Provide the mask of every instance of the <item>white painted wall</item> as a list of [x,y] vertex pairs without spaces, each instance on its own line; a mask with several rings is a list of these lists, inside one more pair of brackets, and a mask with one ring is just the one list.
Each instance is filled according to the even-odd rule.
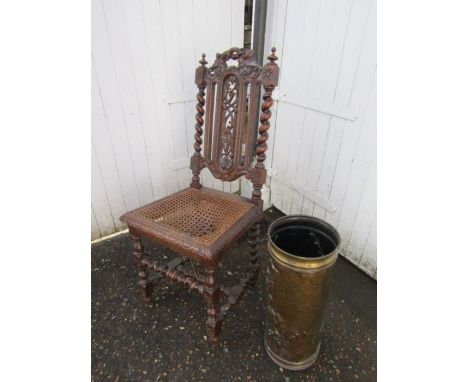
[[337,227],[342,237],[344,255],[371,276],[376,277],[376,36],[376,0],[270,0],[268,4],[265,58],[271,46],[276,46],[279,58],[280,74],[279,90],[276,95],[279,100],[272,114],[267,165],[277,174],[269,178],[270,194],[265,199],[287,214],[309,214],[324,219]]
[[[244,0],[92,0],[92,239],[99,238],[124,228],[119,219],[123,213],[188,186],[190,179],[187,159],[192,153],[195,118],[195,96],[197,89],[194,83],[194,72],[203,51],[207,54],[207,59],[212,63],[215,53],[243,43]],[[239,186],[238,182],[231,185],[215,180],[204,170],[202,177],[203,183],[214,188],[235,192]]]

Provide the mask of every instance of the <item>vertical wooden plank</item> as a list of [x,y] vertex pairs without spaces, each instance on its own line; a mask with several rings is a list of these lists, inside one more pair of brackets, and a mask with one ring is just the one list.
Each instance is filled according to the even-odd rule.
[[112,214],[104,183],[103,184],[101,173],[98,162],[95,155],[94,148],[92,149],[91,168],[92,203],[95,207],[94,212],[96,220],[96,223],[99,227],[99,231],[100,235],[104,236],[115,232],[117,228],[114,224],[114,218]]
[[[339,154],[335,163],[331,187],[329,193],[329,198],[337,208],[336,213],[332,214],[326,213],[325,219],[334,225],[337,225],[340,217],[340,213],[343,203],[351,171],[356,146],[362,131],[363,122],[365,118],[366,113],[369,108],[369,102],[372,91],[375,87],[376,47],[376,18],[375,1],[368,5],[371,7],[368,19],[365,35],[358,59],[357,69],[354,75],[354,82],[350,91],[343,92],[339,89],[350,89],[349,80],[347,81],[348,86],[344,86],[345,82],[340,82],[337,94],[342,99],[348,99],[348,103],[358,112],[359,118],[355,122],[347,121],[344,125]],[[332,127],[344,122],[332,118]],[[360,13],[360,17],[364,17],[365,11],[361,9]],[[352,45],[359,44],[355,40]],[[349,55],[354,56],[351,51]],[[346,60],[345,56],[342,60]]]
[[357,211],[355,215],[350,237],[348,243],[343,242],[343,248],[346,254],[346,257],[352,259],[355,263],[360,264],[364,248],[371,231],[376,215],[377,200],[376,195],[377,191],[376,178],[376,162],[375,158],[366,181],[366,184],[363,190]]
[[220,0],[221,6],[221,13],[224,17],[222,18],[218,16],[222,21],[221,24],[221,32],[219,36],[221,38],[220,45],[223,51],[228,49],[232,47],[232,37],[231,33],[232,29],[232,14],[231,16],[232,8],[232,0]]
[[161,130],[168,127],[160,126],[156,112],[155,90],[153,87],[151,66],[149,54],[148,38],[146,34],[144,17],[142,5],[141,1],[124,0],[124,4],[130,51],[130,56],[132,63],[136,92],[138,100],[144,149],[146,154],[148,165],[149,179],[152,186],[154,200],[162,197],[167,194],[164,186],[161,180],[163,176],[163,168],[164,158],[160,158],[162,145],[172,144],[169,142],[161,142]]
[[93,240],[97,239],[101,237],[101,234],[97,223],[93,206],[91,204],[91,240]]
[[359,58],[358,67],[353,80],[354,84],[352,90],[351,97],[348,104],[360,115],[362,115],[366,106],[366,102],[371,88],[376,86],[374,82],[374,74],[376,67],[377,39],[377,19],[376,0],[371,1],[366,31]]
[[230,184],[230,188],[229,192],[233,193],[237,193],[239,192],[241,188],[240,184],[242,179],[245,179],[245,177],[243,177],[240,179],[235,181]]
[[[312,10],[316,10],[319,3],[318,1],[310,1],[304,8],[304,3],[294,0],[290,0],[288,4],[286,24],[288,28],[284,37],[284,49],[286,53],[284,56],[282,70],[284,75],[281,87],[287,89],[298,89],[303,87],[304,81],[308,67],[306,63],[309,55],[311,53],[309,49],[304,50],[298,43],[301,39],[303,35],[309,35],[314,30],[309,15],[315,15],[315,11],[310,13],[303,9]],[[282,142],[278,141],[276,146],[285,152],[279,159],[286,160],[286,166],[284,172],[277,171],[280,178],[286,180],[290,180],[294,179],[301,184],[302,180],[297,178],[298,169],[301,165],[300,161],[299,150],[303,133],[305,112],[304,108],[295,108],[287,113],[283,113],[278,115],[288,117],[285,119],[278,118],[276,122],[278,129],[284,129],[286,133],[288,141],[284,141],[284,134]],[[291,189],[283,195],[286,199],[283,203],[284,212],[288,214],[300,213],[303,200],[303,197],[293,189]],[[278,167],[274,164],[275,169]]]
[[[286,158],[287,158],[286,171],[282,178],[284,179],[291,180],[295,179],[300,182],[303,181],[296,178],[299,163],[298,162],[298,149],[301,142],[301,136],[304,124],[305,109],[298,108],[291,117],[290,122],[286,125],[289,131],[289,144],[285,147],[285,151],[288,151]],[[289,192],[288,205],[290,201],[291,207],[284,213],[292,214],[296,214],[300,213],[302,204],[303,197],[294,189]]]
[[[323,0],[315,0],[307,2],[307,7],[306,7],[303,12],[307,19],[303,32],[310,44],[304,49],[297,45],[290,49],[302,49],[302,54],[298,58],[300,61],[300,66],[304,68],[304,72],[302,74],[304,83],[301,86],[306,93],[310,87],[310,74],[313,58],[316,53],[317,38],[323,4]],[[298,162],[295,173],[293,176],[299,184],[306,185],[307,181],[308,165],[312,151],[310,148],[313,143],[315,132],[317,113],[311,110],[304,110],[304,116],[301,129],[301,136],[298,147]],[[311,215],[314,203],[296,192],[293,194],[292,213],[304,213],[304,210],[308,210]],[[304,208],[304,204],[310,206],[310,208]]]
[[[183,56],[181,49],[181,38],[179,30],[180,26],[178,12],[177,1],[169,1],[165,0],[160,2],[161,8],[161,18],[163,30],[164,42],[164,54],[162,58],[165,60],[169,93],[179,94],[184,92],[183,75],[183,69],[181,55]],[[187,142],[185,119],[185,107],[183,103],[174,103],[170,105],[170,124],[174,143],[173,160],[178,161],[188,157]],[[188,186],[189,182],[188,173],[188,169],[183,169],[176,172],[179,190]]]
[[110,141],[116,153],[115,159],[122,188],[125,192],[123,195],[126,209],[130,209],[138,207],[140,203],[132,162],[132,158],[129,146],[128,137],[128,133],[121,101],[117,75],[116,74],[114,60],[110,46],[105,17],[101,1],[94,1],[92,4],[92,36],[93,34],[92,47],[93,61],[97,75],[96,79],[99,81],[99,86],[109,128]]
[[[187,147],[188,159],[192,156],[194,152],[194,146],[195,138],[194,140],[195,132],[194,128],[195,124],[196,104],[196,100],[184,103],[185,121],[187,141]],[[193,63],[192,67],[194,68],[197,66]],[[189,172],[189,176],[191,179],[191,172]],[[191,62],[196,62],[196,60],[192,60]],[[194,84],[191,86],[195,88]]]
[[343,202],[343,206],[340,212],[340,217],[337,225],[344,244],[349,240],[354,222],[355,214],[357,213],[365,184],[370,171],[371,166],[375,159],[376,151],[376,89],[374,88],[371,95],[367,113],[359,140],[355,150],[350,177]]
[[[339,83],[337,85],[335,99],[340,104],[349,104],[349,93],[348,89],[353,89],[353,84],[356,78],[356,69],[358,66],[363,48],[365,38],[376,38],[376,32],[372,26],[372,22],[376,22],[375,13],[372,14],[373,9],[375,12],[375,0],[360,0],[353,2],[346,36],[346,40],[343,49],[340,65]],[[370,31],[374,36],[369,35]]]
[[190,156],[193,154],[194,132],[195,97],[197,91],[194,82],[194,76],[195,68],[199,65],[198,61],[201,57],[197,59],[195,52],[195,42],[192,0],[177,0],[178,27],[180,38],[180,50],[179,54],[181,62],[182,76],[182,81],[183,93],[193,92],[194,98],[192,102],[184,102],[185,127],[186,131],[187,155]]
[[154,107],[158,121],[157,141],[160,142],[157,158],[161,163],[162,174],[159,183],[163,185],[164,189],[166,195],[174,192],[178,190],[178,179],[170,167],[170,164],[175,160],[174,149],[174,143],[169,105],[163,99],[169,92],[169,86],[166,73],[166,63],[162,56],[165,51],[164,40],[164,32],[162,24],[162,16],[160,7],[160,3],[152,0],[142,0],[142,7],[146,37],[148,46],[148,54],[151,71],[151,80],[155,103]]
[[[212,0],[199,0],[192,3],[192,8],[194,28],[193,35],[194,33],[195,47],[195,56],[198,60],[201,59],[201,56],[204,52],[206,55],[206,60],[208,61],[208,65],[210,65],[215,57],[215,53],[209,50],[211,47],[209,42],[210,38],[210,27],[208,10],[211,9],[210,4]],[[193,79],[195,75],[194,68],[193,71]]]
[[[298,178],[303,180],[306,189],[312,189],[309,175],[314,151],[317,131],[317,126],[318,112],[311,110],[307,110],[305,114],[304,128],[304,134],[301,149],[303,149],[301,157],[302,166],[298,174]],[[312,215],[315,207],[315,203],[307,198],[303,198],[301,209],[301,214]]]
[[[328,100],[333,98],[333,89],[324,85],[330,83],[335,86],[339,72],[326,70],[331,66],[333,67],[335,61],[340,62],[336,52],[341,52],[344,38],[344,33],[349,15],[349,5],[338,0],[322,2],[320,9],[320,16],[317,22],[316,42],[309,72],[308,92],[312,99]],[[317,187],[323,174],[323,165],[326,154],[329,150],[330,137],[333,133],[329,127],[330,116],[316,111],[307,110],[307,119],[314,123],[312,149],[308,158],[307,169],[307,179],[306,188],[313,191],[325,199],[327,198]],[[312,211],[314,216],[321,217],[322,207],[315,203]],[[312,201],[306,201],[305,206],[310,211]]]
[[[286,180],[293,176],[296,169],[298,155],[297,154],[298,150],[292,150],[289,148],[298,145],[304,120],[304,109],[291,104],[280,104],[278,108],[275,121],[275,146],[274,161],[271,163],[277,172],[280,179]],[[301,54],[296,42],[301,41],[301,37],[304,31],[306,16],[301,3],[297,1],[290,0],[287,5],[285,25],[287,32],[284,36],[283,50],[288,49],[286,54],[283,52],[281,63],[281,88],[292,88],[300,86],[301,75],[304,71],[298,58]],[[289,192],[282,193],[283,201],[283,212],[287,214],[291,213],[294,190],[289,190]]]
[[[120,179],[120,175],[116,160],[117,155],[109,132],[108,117],[108,113],[104,108],[98,80],[93,65],[92,76],[92,91],[91,95],[92,103],[91,111],[92,123],[92,158],[93,164],[92,181],[93,185],[92,192],[92,197],[96,196],[99,202],[94,203],[98,225],[102,228],[100,233],[108,233],[112,229],[120,225],[118,218],[128,210],[125,203],[124,192]],[[105,202],[110,211],[108,213],[105,207],[100,204]],[[111,219],[107,223],[102,219]]]
[[[343,212],[344,202],[351,178],[353,165],[357,151],[358,144],[362,135],[367,134],[364,127],[368,112],[373,105],[372,98],[375,98],[375,90],[368,96],[367,104],[362,116],[359,120],[353,123],[347,123],[344,130],[340,151],[340,154],[337,159],[332,186],[330,192],[330,200],[337,209],[334,214],[326,214],[325,219],[331,224],[335,226],[339,224],[340,218]],[[373,88],[375,89],[375,81],[373,82]]]
[[[288,53],[288,61],[283,64],[282,70],[286,80],[282,82],[281,88],[287,92],[299,88],[304,87],[303,82],[305,78],[311,77],[311,82],[306,87],[319,90],[323,75],[320,70],[316,70],[311,63],[326,61],[328,53],[328,43],[332,34],[333,16],[337,4],[331,1],[326,3],[314,2],[309,2],[306,11],[299,3],[293,2],[288,3],[288,19],[292,20],[287,28],[288,37],[285,38],[285,48]],[[328,126],[329,116],[308,110],[305,116],[301,122],[291,121],[292,115],[287,119],[292,126],[297,126],[300,132],[293,130],[293,136],[289,135],[290,140],[300,146],[308,147],[302,138],[306,138],[307,142],[311,142],[312,149],[300,151],[298,156],[296,151],[290,149],[294,144],[287,145],[290,151],[287,155],[288,164],[286,172],[290,178],[294,177],[299,183],[306,182],[306,188],[315,190],[320,174],[320,170],[328,136]],[[307,199],[305,209],[303,205],[302,197],[293,190],[285,194],[292,199],[292,205],[291,212],[298,212],[312,208],[312,202]],[[317,47],[313,45],[304,50],[302,44],[297,44],[305,35],[312,44],[316,41]],[[305,27],[307,32],[302,25],[306,14],[308,22]],[[308,73],[312,71],[319,74],[317,79]],[[316,22],[309,23],[310,17],[316,17]],[[338,8],[340,12],[347,15],[346,9]],[[281,120],[277,120],[277,129],[279,129]],[[281,103],[280,107],[287,107]],[[317,95],[317,90],[312,93]],[[285,205],[290,205],[288,200]]]
[[284,197],[283,195],[288,192],[285,186],[277,179],[272,177],[271,179],[270,186],[270,200],[271,204],[272,204],[281,211],[284,212],[285,208],[283,205]]
[[230,11],[231,19],[231,36],[230,47],[243,47],[244,35],[244,12],[245,0],[231,0],[231,13]]
[[[338,84],[342,52],[350,16],[352,0],[336,0],[332,6],[324,6],[325,15],[324,20],[330,19],[330,22],[320,25],[319,33],[317,37],[319,41],[312,65],[310,75],[309,90],[312,98],[318,98],[329,101],[335,101],[336,91]],[[342,134],[339,128],[332,127],[330,123],[333,117],[321,113],[317,116],[316,127],[323,134],[319,134],[320,145],[322,148],[313,161],[313,176],[308,187],[314,189],[316,193],[324,199],[328,199],[328,190],[331,184],[334,163],[338,154]],[[316,203],[312,214],[319,218],[324,218],[326,209]]]
[[[324,27],[331,24],[328,14],[332,8],[334,2],[321,0],[316,2],[312,8],[308,8],[307,14],[311,19],[309,24],[308,40],[310,43],[305,50],[307,58],[304,62],[305,67],[307,71],[304,75],[305,84],[301,87],[309,94],[313,93],[316,96],[315,92],[319,85],[318,81],[314,79],[311,74],[317,72],[317,63],[323,63],[323,54],[321,55],[321,47],[326,47],[326,41],[320,38],[323,34]],[[320,139],[320,134],[317,134],[318,129],[319,113],[313,110],[305,110],[303,126],[303,137],[300,154],[301,167],[296,175],[296,179],[299,179],[301,184],[304,184],[306,189],[312,189],[313,185],[311,174],[311,163],[315,163],[314,156],[318,156],[316,144],[315,142]],[[316,204],[303,196],[300,211],[305,214],[312,215]],[[318,80],[322,78],[318,76]]]
[[225,192],[232,192],[230,191],[231,189],[231,182],[223,181],[222,182],[222,190]]
[[375,279],[377,279],[377,219],[374,218],[371,231],[368,238],[363,252],[361,258],[359,262],[359,267]]
[[[211,0],[209,3],[209,17],[210,31],[209,33],[210,49],[211,52],[222,52],[229,48],[230,38],[230,32],[228,38],[226,35],[225,30],[228,29],[230,30],[230,20],[226,16],[230,10],[230,0],[219,0],[215,1]],[[225,6],[229,3],[229,7]]]
[[134,70],[131,59],[125,11],[123,0],[102,0],[103,9],[108,33],[108,37],[114,64],[124,121],[126,128],[126,138],[129,148],[131,161],[131,165],[134,175],[140,205],[148,203],[153,200],[153,192],[149,174],[148,161],[146,154],[145,140],[143,135],[139,101],[136,91],[134,76]]
[[[187,158],[193,154],[194,150],[193,146],[194,142],[195,106],[196,105],[195,96],[197,89],[194,83],[194,76],[195,68],[199,65],[198,61],[202,57],[196,58],[196,49],[194,29],[195,25],[193,17],[193,5],[191,0],[177,0],[178,27],[179,37],[179,54],[181,63],[182,77],[182,82],[183,94],[194,93],[193,101],[188,101],[183,103],[183,107],[185,131],[186,143],[187,147],[186,152]],[[181,175],[187,179],[184,184],[188,187],[191,177],[191,171],[188,169],[180,169]]]
[[[275,146],[273,154],[273,159],[272,166],[277,173],[278,178],[284,180],[287,175],[287,149],[290,143],[288,116],[292,116],[297,111],[302,111],[298,107],[288,104],[280,104],[278,108],[276,120],[275,137]],[[289,195],[290,193],[282,182],[276,182],[275,184],[278,188],[277,192],[272,197],[272,203],[284,213],[289,214],[292,200]]]

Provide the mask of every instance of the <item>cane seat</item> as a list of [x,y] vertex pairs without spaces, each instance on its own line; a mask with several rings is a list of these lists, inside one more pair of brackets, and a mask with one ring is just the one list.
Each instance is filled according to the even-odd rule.
[[131,227],[135,227],[149,239],[156,240],[176,251],[209,262],[216,262],[220,254],[230,247],[260,216],[261,211],[246,198],[204,187],[198,190],[190,187],[164,198],[124,214],[121,219]]

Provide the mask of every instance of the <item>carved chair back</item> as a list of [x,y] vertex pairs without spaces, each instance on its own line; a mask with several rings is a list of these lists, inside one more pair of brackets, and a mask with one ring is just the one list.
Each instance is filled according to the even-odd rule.
[[[208,68],[204,53],[200,65],[196,70],[195,82],[199,90],[197,97],[194,154],[191,160],[192,178],[191,187],[201,188],[199,174],[204,167],[208,168],[215,178],[225,181],[232,181],[244,175],[253,183],[252,202],[261,202],[261,189],[266,180],[266,171],[263,163],[266,157],[270,112],[272,101],[271,95],[278,81],[279,69],[276,63],[275,47],[268,58],[269,62],[263,67],[256,63],[253,50],[241,48],[232,48],[222,53],[217,53],[215,62]],[[257,124],[258,106],[257,100],[263,86],[264,91],[258,136],[254,137]],[[256,164],[253,165],[254,143],[256,143]],[[237,66],[229,65],[230,60],[237,61]]]

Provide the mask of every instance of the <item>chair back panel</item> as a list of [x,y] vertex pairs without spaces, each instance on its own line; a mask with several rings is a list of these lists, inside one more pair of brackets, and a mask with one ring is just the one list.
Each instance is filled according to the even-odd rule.
[[[275,62],[276,58],[274,51],[269,58],[270,62],[263,67],[256,63],[253,50],[241,48],[232,48],[222,53],[218,53],[214,62],[210,67],[206,67],[205,55],[200,62],[201,66],[197,68],[195,81],[199,89],[197,109],[197,121],[195,139],[195,154],[192,160],[192,170],[196,179],[202,168],[207,167],[215,177],[224,181],[233,181],[241,176],[245,175],[254,182],[255,174],[260,172],[265,157],[268,122],[270,116],[271,98],[271,93],[277,84],[279,70]],[[258,99],[262,85],[265,91],[261,120],[262,124],[259,129],[260,136],[257,140],[254,135],[257,127]],[[260,158],[260,166],[253,166],[254,144],[257,144],[257,165]],[[262,125],[266,126],[265,130],[262,137]],[[192,185],[197,186],[197,181],[192,181]],[[203,141],[203,153],[200,152]]]
[[252,162],[253,135],[256,127],[257,103],[257,96],[261,82],[261,67],[252,60],[246,60],[244,54],[239,56],[237,66],[228,66],[227,61],[235,52],[228,51],[218,57],[214,64],[207,70],[206,81],[207,86],[206,107],[205,132],[203,156],[205,164],[216,178],[228,181],[232,181],[242,175],[242,171],[250,167]]

